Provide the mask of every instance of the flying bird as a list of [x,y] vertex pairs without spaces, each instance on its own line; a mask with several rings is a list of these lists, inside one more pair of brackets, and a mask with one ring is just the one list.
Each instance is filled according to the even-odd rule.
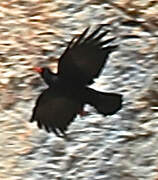
[[44,128],[48,132],[54,132],[56,136],[61,137],[66,137],[66,131],[71,122],[73,122],[77,114],[82,114],[84,105],[89,104],[95,107],[98,112],[104,115],[111,115],[115,113],[122,108],[122,94],[99,92],[87,86],[93,84],[93,79],[98,77],[110,53],[116,49],[118,45],[108,45],[116,38],[112,38],[102,41],[101,41],[104,36],[109,32],[107,31],[101,31],[104,25],[100,25],[98,28],[89,35],[88,35],[89,28],[86,28],[84,32],[78,37],[73,38],[64,52],[61,56],[59,60],[57,73],[53,73],[48,67],[37,67],[33,69],[39,73],[49,87],[42,92],[42,93],[38,98],[34,107],[32,116],[30,121],[32,122],[36,121],[39,128]]

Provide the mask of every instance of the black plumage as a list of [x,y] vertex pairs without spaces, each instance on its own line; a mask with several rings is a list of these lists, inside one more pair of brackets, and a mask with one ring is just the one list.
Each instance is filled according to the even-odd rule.
[[107,93],[99,92],[86,86],[94,82],[92,80],[98,76],[107,59],[109,55],[118,45],[106,45],[111,42],[116,38],[112,38],[101,42],[100,40],[109,32],[105,31],[100,32],[104,25],[100,25],[93,33],[88,36],[86,35],[89,29],[88,27],[78,38],[73,38],[72,40],[59,60],[58,69],[58,73],[52,73],[49,68],[35,68],[41,75],[44,80],[49,87],[41,94],[37,100],[36,104],[33,111],[31,122],[36,121],[39,128],[45,128],[47,132],[54,132],[58,136],[63,136],[69,125],[74,119],[76,115],[82,111],[84,104],[89,104],[95,107],[99,113],[106,115],[111,115],[117,112],[121,108],[122,104],[122,95],[113,93]]

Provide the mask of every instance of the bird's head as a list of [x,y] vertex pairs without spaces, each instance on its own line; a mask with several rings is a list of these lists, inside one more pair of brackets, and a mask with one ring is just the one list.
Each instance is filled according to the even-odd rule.
[[39,73],[47,85],[50,86],[55,82],[57,78],[57,74],[53,73],[48,67],[34,67],[33,69],[34,71]]

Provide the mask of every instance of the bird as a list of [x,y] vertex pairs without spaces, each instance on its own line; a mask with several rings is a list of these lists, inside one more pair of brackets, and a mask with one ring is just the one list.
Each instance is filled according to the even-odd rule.
[[39,73],[45,82],[48,86],[39,96],[36,101],[30,121],[31,122],[36,121],[39,128],[42,129],[44,128],[48,133],[53,132],[56,136],[61,137],[66,137],[66,132],[70,124],[74,121],[77,114],[82,114],[84,105],[89,104],[95,107],[98,113],[105,115],[112,115],[122,108],[122,94],[100,92],[89,87],[89,85],[94,84],[94,78],[98,77],[107,60],[110,53],[116,49],[119,45],[107,45],[116,39],[115,37],[106,40],[102,40],[103,37],[106,36],[109,31],[103,31],[104,24],[100,24],[91,34],[87,35],[89,31],[90,27],[86,28],[81,35],[77,37],[75,36],[69,43],[67,47],[64,52],[59,59],[58,66],[58,70],[56,74],[52,72],[49,67],[35,67],[34,70]]

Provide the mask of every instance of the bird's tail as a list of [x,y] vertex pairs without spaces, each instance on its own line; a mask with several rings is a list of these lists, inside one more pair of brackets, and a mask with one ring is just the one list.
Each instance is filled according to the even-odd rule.
[[111,115],[115,113],[119,110],[121,109],[122,105],[122,95],[114,93],[109,93],[99,92],[93,89],[89,88],[87,88],[86,91],[86,95],[85,99],[86,101],[85,103],[89,104],[95,107],[98,112],[105,115]]

